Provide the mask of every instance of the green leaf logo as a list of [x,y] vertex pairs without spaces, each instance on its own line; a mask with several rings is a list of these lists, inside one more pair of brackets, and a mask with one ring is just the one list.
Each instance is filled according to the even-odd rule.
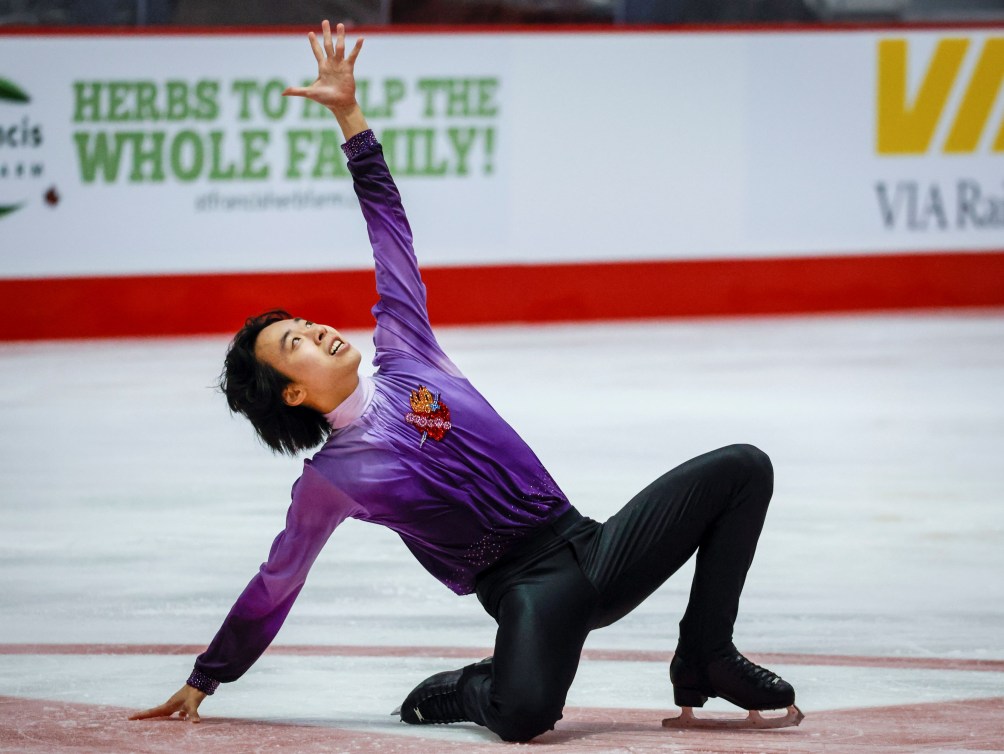
[[[30,96],[22,89],[17,85],[7,79],[0,77],[0,103],[6,102],[21,103],[21,104],[30,102]],[[25,206],[24,202],[14,204],[0,204],[0,218],[3,218],[15,212]]]
[[5,101],[22,103],[26,103],[30,101],[30,96],[14,83],[4,78],[0,78],[0,101]]

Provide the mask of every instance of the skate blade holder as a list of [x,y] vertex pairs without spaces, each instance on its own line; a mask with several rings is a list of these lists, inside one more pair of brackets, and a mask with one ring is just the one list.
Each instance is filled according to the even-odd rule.
[[785,715],[763,716],[759,711],[750,710],[747,718],[743,719],[701,718],[695,716],[692,707],[682,707],[680,716],[664,719],[662,723],[663,728],[681,729],[772,729],[796,726],[804,719],[804,715],[796,705],[790,705],[787,709]]

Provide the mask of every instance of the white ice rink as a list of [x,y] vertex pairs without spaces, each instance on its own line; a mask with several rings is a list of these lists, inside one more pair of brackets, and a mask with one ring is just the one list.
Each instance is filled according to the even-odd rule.
[[[543,739],[564,751],[1004,751],[1004,313],[994,312],[725,320],[439,330],[440,340],[461,369],[528,442],[581,512],[602,520],[663,471],[703,451],[734,442],[750,442],[770,453],[776,472],[775,496],[742,602],[735,642],[745,653],[767,659],[794,686],[807,717],[801,728],[721,740],[661,730],[659,719],[674,709],[666,669],[689,588],[689,566],[622,622],[592,634],[564,721]],[[158,705],[177,689],[280,531],[300,461],[273,457],[214,389],[227,338],[0,344],[0,751],[180,751],[229,744],[234,751],[407,751],[435,739],[424,751],[472,751],[495,747],[493,736],[471,726],[409,729],[386,714],[427,674],[478,659],[493,642],[494,624],[473,597],[458,598],[424,572],[393,533],[350,520],[339,528],[320,557],[275,645],[243,679],[222,689],[201,707],[208,725],[124,722],[124,710]],[[926,716],[942,702],[966,700],[930,737],[910,743],[910,705]],[[855,739],[836,736],[840,720],[889,707],[883,718],[908,730],[883,739],[879,717]],[[964,712],[974,699],[987,706],[977,724]],[[369,333],[346,334],[369,355]]]

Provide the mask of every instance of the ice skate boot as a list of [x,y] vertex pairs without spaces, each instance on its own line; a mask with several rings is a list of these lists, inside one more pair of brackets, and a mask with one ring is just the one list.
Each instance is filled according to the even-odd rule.
[[414,725],[427,724],[443,724],[472,721],[464,711],[459,687],[464,674],[491,663],[491,657],[480,662],[461,669],[438,673],[429,677],[413,689],[398,708],[393,711],[392,715],[399,715],[403,722]]
[[[804,716],[794,703],[795,695],[793,687],[771,671],[753,664],[732,646],[727,650],[714,656],[704,664],[691,664],[678,653],[671,662],[670,675],[674,690],[674,702],[683,709],[678,717],[664,719],[663,726],[669,728],[779,728],[799,725]],[[693,707],[702,707],[709,697],[719,697],[750,712],[746,719],[696,718],[693,713]],[[786,715],[767,717],[760,715],[760,711],[787,708]]]

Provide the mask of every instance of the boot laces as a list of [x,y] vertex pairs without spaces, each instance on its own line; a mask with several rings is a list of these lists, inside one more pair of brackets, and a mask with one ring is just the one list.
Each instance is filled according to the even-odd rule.
[[431,693],[418,701],[413,708],[418,719],[423,722],[445,723],[460,722],[466,721],[455,688]]
[[780,677],[768,669],[764,668],[753,663],[741,654],[737,652],[735,655],[729,658],[728,663],[731,669],[738,674],[757,685],[763,688],[769,688],[781,681]]

